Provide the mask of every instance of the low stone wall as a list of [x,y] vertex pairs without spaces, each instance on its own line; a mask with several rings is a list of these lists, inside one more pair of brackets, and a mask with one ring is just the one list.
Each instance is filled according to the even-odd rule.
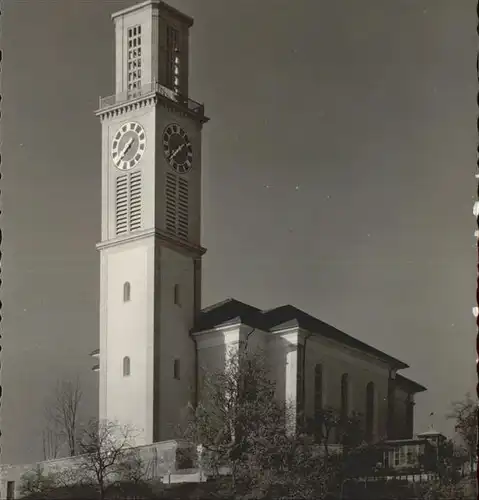
[[[195,449],[189,442],[177,440],[170,440],[143,446],[137,448],[144,465],[146,480],[164,480],[165,476],[190,471],[196,464]],[[77,456],[37,462],[32,464],[12,465],[0,465],[0,499],[6,499],[8,483],[14,483],[15,498],[21,498],[20,489],[23,475],[28,472],[33,472],[40,469],[44,475],[59,473],[72,470],[81,463],[81,456]]]
[[195,448],[189,443],[185,441],[175,440],[170,440],[143,446],[138,448],[141,457],[145,464],[146,470],[146,478],[153,479],[161,478],[167,474],[172,474],[176,472],[195,467]]

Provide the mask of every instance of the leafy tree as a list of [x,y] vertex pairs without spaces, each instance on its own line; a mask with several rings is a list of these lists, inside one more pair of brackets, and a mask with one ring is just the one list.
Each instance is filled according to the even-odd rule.
[[460,484],[441,484],[440,481],[436,480],[431,482],[416,485],[416,498],[423,500],[462,500],[467,498],[463,489]]
[[316,442],[323,447],[326,457],[328,457],[330,452],[329,445],[331,442],[333,436],[338,433],[337,431],[342,421],[340,412],[336,409],[328,406],[316,412],[315,417],[307,419],[306,423],[307,433],[314,436]]
[[438,478],[438,482],[442,485],[457,483],[461,477],[459,471],[461,467],[468,458],[467,454],[464,453],[464,449],[456,445],[453,440],[447,440],[440,442],[437,447],[431,444],[427,445],[425,451],[419,458],[419,463],[425,471],[437,473]]
[[225,465],[231,470],[231,491],[257,497],[288,495],[297,498],[304,498],[313,493],[317,499],[323,498],[329,478],[328,463],[313,445],[313,441],[296,427],[297,420],[295,406],[278,400],[275,396],[275,384],[270,380],[268,364],[262,352],[249,352],[246,342],[240,344],[235,351],[230,351],[225,369],[214,373],[206,373],[203,381],[202,398],[196,409],[191,409],[190,419],[181,434],[193,442],[200,445],[210,460],[211,468],[218,473],[219,465]]
[[335,476],[334,465],[332,461],[327,461],[311,437],[305,434],[296,435],[277,429],[273,432],[265,429],[263,435],[253,440],[247,452],[237,466],[238,475],[241,479],[240,484],[255,498],[277,498],[286,496],[292,498],[310,498],[323,499],[332,487],[331,481]]
[[467,451],[469,458],[471,476],[474,474],[474,465],[476,461],[478,440],[478,406],[477,402],[471,398],[470,394],[466,394],[465,398],[461,401],[452,402],[451,412],[446,416],[449,418],[455,420],[455,429],[462,441]]
[[362,425],[362,414],[353,410],[350,415],[339,419],[338,426],[340,442],[346,450],[353,450],[361,445],[365,444],[365,434]]
[[369,444],[364,442],[352,448],[345,450],[341,456],[341,467],[344,478],[370,477],[376,475],[379,469],[382,467],[384,448],[383,443]]
[[258,423],[256,417],[261,416],[269,419],[273,418],[273,414],[279,416],[280,410],[273,396],[274,392],[274,386],[267,377],[267,370],[262,357],[257,354],[248,353],[246,345],[240,345],[237,352],[231,351],[226,369],[213,373],[205,373],[202,386],[202,398],[196,409],[191,409],[190,418],[182,434],[193,442],[201,445],[216,469],[222,462],[230,464],[239,455],[244,447],[247,434]]

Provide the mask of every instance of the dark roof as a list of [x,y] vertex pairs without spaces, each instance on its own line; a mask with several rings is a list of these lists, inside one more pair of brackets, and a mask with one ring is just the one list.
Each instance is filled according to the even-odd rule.
[[399,374],[397,374],[396,377],[396,383],[404,388],[409,391],[415,393],[423,392],[427,390],[427,388],[418,383]]
[[350,336],[291,305],[286,305],[264,311],[232,298],[224,300],[202,310],[192,331],[195,333],[239,322],[248,326],[266,331],[274,332],[286,328],[298,327],[310,332],[321,335],[375,356],[385,361],[396,369],[408,368],[408,365],[397,359],[392,357],[381,351]]
[[197,332],[208,330],[221,326],[225,326],[237,323],[241,323],[254,328],[265,329],[269,329],[264,320],[262,311],[259,309],[232,298],[229,298],[225,300],[212,305],[202,310],[198,318],[192,331]]
[[408,365],[397,359],[373,347],[368,345],[349,335],[291,305],[284,305],[264,313],[271,321],[270,331],[276,331],[285,328],[297,326],[307,331],[318,334],[375,356],[386,361],[397,369],[407,368]]

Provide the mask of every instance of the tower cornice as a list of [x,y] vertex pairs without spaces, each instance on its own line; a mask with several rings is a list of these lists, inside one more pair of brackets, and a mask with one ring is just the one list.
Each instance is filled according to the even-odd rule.
[[154,8],[161,9],[177,18],[181,20],[190,28],[194,25],[194,19],[171,6],[161,0],[147,0],[143,2],[124,9],[114,13],[111,16],[112,20],[119,17],[129,14],[142,9],[150,5]]
[[124,235],[97,243],[96,248],[101,250],[118,246],[123,245],[127,243],[134,242],[144,239],[153,237],[167,247],[177,250],[186,255],[198,258],[202,256],[206,251],[204,247],[195,244],[191,242],[182,240],[163,231],[157,228],[153,228],[125,235]]
[[153,82],[144,86],[136,92],[133,97],[132,92],[118,94],[102,98],[100,98],[99,109],[94,112],[102,120],[122,115],[143,107],[154,106],[158,104],[174,112],[193,119],[201,124],[208,122],[209,118],[204,115],[204,106],[189,98],[178,95],[171,90],[157,82]]

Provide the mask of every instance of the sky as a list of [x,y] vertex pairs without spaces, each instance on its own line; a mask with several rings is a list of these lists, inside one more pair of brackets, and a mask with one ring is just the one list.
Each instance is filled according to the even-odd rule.
[[[425,431],[430,425],[449,433],[453,424],[444,418],[450,402],[475,391],[475,327],[471,311],[475,298],[476,258],[472,209],[475,194],[476,122],[476,1],[439,0],[173,0],[169,2],[195,19],[191,35],[190,97],[204,103],[211,121],[205,126],[203,152],[204,194],[202,243],[208,250],[204,258],[203,306],[230,296],[264,309],[289,303],[411,365],[404,374],[429,388],[417,398],[415,431]],[[58,380],[79,377],[84,390],[83,417],[97,414],[97,382],[89,352],[98,347],[99,256],[95,246],[100,237],[100,120],[94,116],[99,96],[114,94],[113,12],[137,2],[122,0],[4,0],[2,16],[2,127],[1,131],[3,228],[2,347],[1,463],[20,463],[41,459],[41,432],[44,426],[44,408]]]

